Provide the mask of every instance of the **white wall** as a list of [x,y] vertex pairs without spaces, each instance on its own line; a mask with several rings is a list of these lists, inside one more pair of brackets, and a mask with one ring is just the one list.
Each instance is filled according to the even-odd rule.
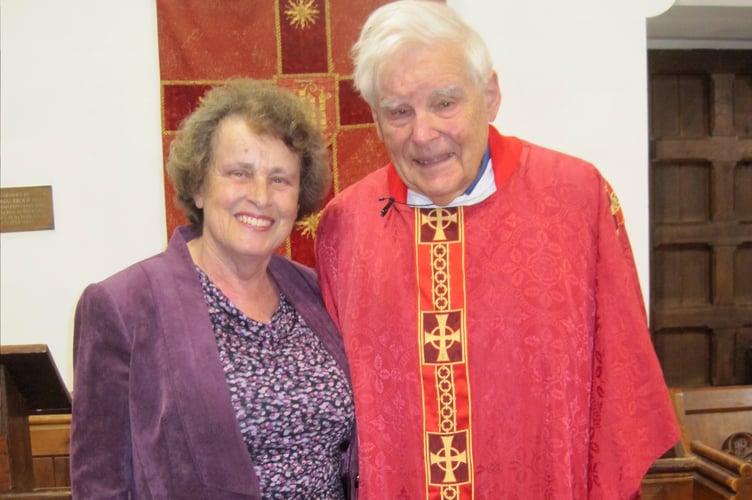
[[502,105],[495,124],[506,134],[519,136],[531,141],[581,157],[594,163],[614,187],[621,201],[646,301],[649,287],[648,125],[647,120],[646,16],[658,13],[670,5],[672,0],[538,0],[507,2],[448,0],[484,37],[490,47],[500,78]]
[[0,343],[5,344],[47,343],[67,384],[72,387],[72,322],[75,303],[84,286],[161,249],[166,242],[164,214],[159,86],[155,4],[153,0],[0,0],[0,183],[2,187],[52,185],[55,223],[55,230],[0,234]]
[[[72,316],[77,299],[84,286],[161,249],[165,243],[156,14],[154,0],[0,0],[0,117],[0,186],[53,185],[56,230],[0,234],[0,342],[4,344],[48,343],[67,383],[72,386]],[[614,185],[622,201],[644,289],[648,282],[647,128],[645,6],[650,0],[541,0],[510,2],[491,0],[449,0],[489,41],[501,79],[503,101],[497,124],[502,131],[592,160]]]

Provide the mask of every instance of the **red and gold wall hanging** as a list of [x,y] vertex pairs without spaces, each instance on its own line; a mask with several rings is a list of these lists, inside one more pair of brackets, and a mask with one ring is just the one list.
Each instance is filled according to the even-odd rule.
[[[376,134],[368,107],[352,86],[350,50],[367,16],[376,8],[390,0],[157,0],[158,31],[162,104],[162,134],[165,163],[170,143],[181,122],[196,106],[201,96],[211,87],[229,78],[246,77],[270,80],[305,97],[310,101],[325,132],[331,153],[333,177],[332,195],[388,162],[388,157]],[[298,224],[280,253],[309,265],[314,265],[313,242],[318,216],[312,216]],[[173,203],[174,193],[165,173],[165,199],[168,237],[186,219]]]

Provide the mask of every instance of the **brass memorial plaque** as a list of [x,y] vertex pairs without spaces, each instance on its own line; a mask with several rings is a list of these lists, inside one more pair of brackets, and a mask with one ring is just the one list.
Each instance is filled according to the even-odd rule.
[[0,232],[12,232],[46,230],[54,229],[53,205],[52,200],[52,186],[33,186],[28,187],[0,188]]

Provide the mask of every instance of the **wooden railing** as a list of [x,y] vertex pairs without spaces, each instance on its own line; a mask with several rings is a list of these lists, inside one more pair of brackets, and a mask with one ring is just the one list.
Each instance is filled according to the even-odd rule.
[[[752,386],[731,386],[685,389],[675,389],[670,392],[681,430],[682,438],[669,457],[659,459],[650,469],[643,483],[643,500],[752,500],[752,462],[752,435]],[[736,448],[728,445],[732,439],[741,440],[743,445]],[[734,455],[737,450],[742,456]],[[744,451],[749,443],[750,449]]]

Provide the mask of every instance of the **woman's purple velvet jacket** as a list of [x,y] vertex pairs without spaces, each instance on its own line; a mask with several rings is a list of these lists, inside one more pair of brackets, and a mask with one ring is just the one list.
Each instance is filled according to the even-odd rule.
[[[100,283],[87,286],[78,304],[75,318],[73,411],[71,437],[71,478],[74,499],[259,499],[257,477],[234,414],[202,290],[186,243],[197,235],[186,226],[174,232],[166,251],[133,265]],[[339,333],[325,311],[314,271],[275,254],[269,265],[270,275],[349,376],[349,370]],[[343,476],[350,485],[357,476],[357,441],[355,432],[343,454]]]

